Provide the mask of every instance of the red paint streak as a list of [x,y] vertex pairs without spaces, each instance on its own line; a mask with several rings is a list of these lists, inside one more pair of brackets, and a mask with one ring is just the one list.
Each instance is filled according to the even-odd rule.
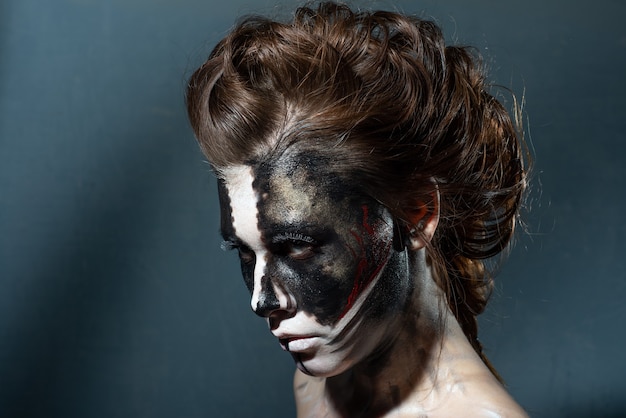
[[363,205],[362,207],[363,213],[363,218],[362,225],[371,237],[374,233],[374,231],[371,225],[369,225],[368,220],[368,214],[369,210],[367,205]]
[[[366,280],[362,279],[368,266],[368,262],[367,255],[363,246],[363,239],[359,234],[354,231],[350,231],[360,246],[360,258],[355,275],[352,291],[349,296],[345,307],[339,318],[340,319],[344,317],[347,312],[351,309],[360,294],[381,271],[388,257],[387,256],[392,245],[387,245],[387,246],[383,260]],[[363,215],[362,227],[369,236],[372,242],[374,242],[374,230],[368,221],[368,209],[367,205],[362,205]],[[351,250],[355,256],[356,254],[351,247]]]
[[[344,310],[340,316],[340,320],[348,312],[353,305],[356,300],[362,289],[362,283],[361,279],[367,266],[367,261],[365,258],[361,258],[358,265],[352,290],[349,296]],[[367,281],[371,281],[372,277]]]
[[[349,244],[346,244],[346,248],[351,252],[353,258],[357,258],[357,253],[353,246]],[[360,238],[354,231],[350,231],[351,235],[353,235],[353,236],[357,242],[360,242]]]

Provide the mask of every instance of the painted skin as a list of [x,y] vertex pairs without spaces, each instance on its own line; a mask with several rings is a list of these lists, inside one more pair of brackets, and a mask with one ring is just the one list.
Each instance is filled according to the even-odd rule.
[[338,178],[328,174],[321,179],[317,173],[328,172],[324,159],[295,154],[283,156],[277,160],[251,166],[235,166],[225,171],[219,188],[222,213],[222,232],[227,246],[239,251],[244,280],[252,296],[252,309],[259,315],[267,318],[271,331],[279,340],[281,346],[292,354],[300,370],[314,376],[332,376],[343,372],[393,338],[394,323],[405,306],[411,291],[405,256],[392,248],[393,234],[393,221],[388,211],[372,199],[361,197]]
[[[364,197],[332,173],[324,160],[291,153],[268,162],[230,167],[222,172],[219,188],[222,222],[221,227],[226,247],[239,250],[244,280],[251,293],[252,310],[267,319],[271,331],[279,340],[281,346],[292,354],[298,367],[294,384],[298,417],[527,417],[524,412],[507,393],[482,362],[465,337],[454,317],[445,305],[441,291],[435,284],[426,261],[424,243],[412,238],[405,252],[393,249],[394,230],[391,216],[383,206]],[[430,236],[437,224],[433,217],[425,223]]]

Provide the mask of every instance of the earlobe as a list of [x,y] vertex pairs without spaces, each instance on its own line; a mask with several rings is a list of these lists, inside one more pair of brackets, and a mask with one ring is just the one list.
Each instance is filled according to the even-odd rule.
[[440,197],[438,187],[435,187],[430,196],[430,201],[426,203],[419,200],[418,205],[419,209],[411,219],[411,225],[406,242],[407,247],[411,250],[418,250],[427,246],[433,238],[435,232],[439,221],[440,213],[439,203]]

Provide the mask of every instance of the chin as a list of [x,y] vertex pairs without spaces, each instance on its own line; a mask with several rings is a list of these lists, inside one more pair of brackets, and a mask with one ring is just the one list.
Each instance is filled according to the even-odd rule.
[[325,378],[340,375],[351,367],[352,367],[352,363],[346,358],[334,355],[338,353],[334,353],[329,355],[309,355],[302,353],[291,353],[298,369],[309,376]]

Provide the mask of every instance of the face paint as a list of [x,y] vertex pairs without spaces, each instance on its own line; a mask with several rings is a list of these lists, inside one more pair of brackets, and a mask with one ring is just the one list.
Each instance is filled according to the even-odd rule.
[[[220,205],[220,226],[222,237],[232,237],[231,240],[226,240],[222,245],[223,249],[227,250],[236,248],[240,251],[239,256],[243,275],[245,283],[249,291],[252,292],[253,285],[252,281],[253,269],[255,262],[253,253],[247,254],[241,252],[246,248],[242,244],[235,239],[236,236],[230,200],[224,180],[218,180],[218,194]],[[252,258],[248,260],[245,256],[251,256]]]
[[237,166],[225,171],[220,191],[222,210],[222,232],[229,245],[239,250],[244,279],[252,295],[252,306],[257,314],[267,317],[272,333],[278,337],[283,348],[290,351],[303,371],[319,376],[338,374],[386,343],[393,333],[393,319],[402,310],[410,292],[404,254],[393,250],[393,221],[387,209],[373,200],[362,195],[331,172],[328,162],[321,158],[294,154],[254,166]]

